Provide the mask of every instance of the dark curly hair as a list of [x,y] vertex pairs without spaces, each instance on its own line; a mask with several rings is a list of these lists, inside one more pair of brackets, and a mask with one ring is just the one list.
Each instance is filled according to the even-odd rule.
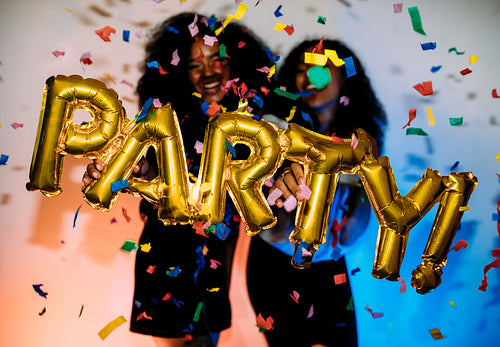
[[[187,115],[199,113],[199,99],[191,95],[195,91],[188,77],[188,59],[192,43],[196,40],[202,40],[205,35],[216,36],[214,31],[222,25],[214,16],[208,17],[194,13],[181,13],[165,20],[154,29],[149,42],[146,47],[146,56],[143,68],[144,72],[138,83],[137,89],[141,108],[149,98],[158,98],[163,104],[170,103],[181,121]],[[246,28],[231,21],[217,37],[218,42],[225,46],[230,69],[231,79],[239,78],[238,85],[244,82],[249,89],[253,89],[259,92],[259,96],[264,100],[260,87],[263,86],[270,89],[270,81],[265,73],[256,70],[265,66],[271,67],[272,61],[264,46],[257,37]],[[221,103],[230,111],[236,109],[238,105],[239,98],[233,91],[229,91]],[[199,33],[192,38],[188,26],[194,22],[196,15]],[[169,73],[161,74],[158,69],[147,67],[147,63],[157,61],[162,69]],[[176,49],[180,60],[177,66],[171,65],[172,56]],[[255,111],[260,108],[253,104]]]
[[[384,130],[387,124],[386,114],[382,106],[378,100],[363,67],[354,52],[341,42],[336,40],[331,40],[323,39],[323,48],[328,49],[335,50],[340,58],[352,57],[356,70],[356,74],[347,78],[346,71],[342,68],[343,80],[339,96],[345,96],[349,98],[349,104],[345,106],[339,105],[333,108],[335,115],[331,124],[329,125],[328,130],[340,137],[347,138],[358,128],[362,128],[370,134],[376,140],[379,153],[382,151],[383,144]],[[288,55],[278,73],[278,83],[286,87],[289,92],[295,93],[297,90],[295,79],[297,72],[297,67],[304,62],[304,58],[303,53],[317,45],[320,39],[303,41],[293,49]],[[301,105],[305,110],[309,108],[305,105]],[[310,112],[314,113],[313,109],[309,109]]]

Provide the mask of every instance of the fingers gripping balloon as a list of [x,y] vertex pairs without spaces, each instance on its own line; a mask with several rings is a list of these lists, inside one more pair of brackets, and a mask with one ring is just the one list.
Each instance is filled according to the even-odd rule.
[[[468,201],[477,183],[477,178],[471,173],[453,173],[444,177],[430,167],[406,196],[401,196],[387,157],[375,158],[371,153],[371,141],[363,130],[357,130],[358,146],[353,146],[351,139],[336,141],[293,124],[283,131],[271,124],[253,119],[243,102],[237,111],[220,114],[211,119],[205,133],[204,148],[198,180],[194,183],[189,182],[182,139],[176,115],[169,105],[156,109],[151,107],[146,117],[125,126],[126,120],[125,112],[115,92],[106,88],[102,82],[77,76],[55,76],[47,80],[27,188],[51,196],[61,194],[62,157],[67,154],[79,157],[101,158],[104,166],[100,178],[83,187],[84,197],[93,207],[103,210],[110,208],[120,192],[112,190],[112,183],[125,180],[129,184],[125,191],[142,196],[159,206],[159,218],[167,224],[202,222],[217,223],[223,221],[226,190],[228,191],[246,225],[248,234],[253,235],[275,223],[275,218],[262,193],[262,186],[275,172],[285,158],[304,165],[306,181],[312,191],[309,200],[299,202],[296,217],[296,228],[289,237],[296,247],[292,264],[298,268],[309,266],[320,243],[325,243],[328,217],[340,173],[347,173],[359,175],[379,223],[379,230],[372,276],[397,281],[411,228],[438,202],[439,208],[420,264],[412,273],[412,286],[420,293],[425,293],[437,287],[441,281],[442,268]],[[155,147],[159,169],[158,176],[149,182],[132,176],[133,169],[150,146]],[[250,148],[251,155],[243,161],[232,158],[230,147],[242,143]],[[87,109],[93,118],[87,125],[74,124],[73,114],[77,108]]]

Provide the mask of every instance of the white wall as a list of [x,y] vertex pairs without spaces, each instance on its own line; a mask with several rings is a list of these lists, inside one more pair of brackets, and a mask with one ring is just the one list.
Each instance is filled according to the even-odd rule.
[[[392,1],[333,0],[289,1],[251,0],[242,22],[255,31],[275,53],[284,56],[295,43],[308,36],[340,37],[360,56],[389,115],[385,154],[389,156],[402,194],[406,194],[429,166],[447,175],[452,164],[459,160],[458,171],[472,171],[480,181],[469,203],[472,209],[464,214],[462,226],[455,239],[468,240],[469,247],[458,252],[451,251],[441,287],[423,297],[410,288],[411,271],[418,264],[433,220],[434,211],[413,229],[401,273],[408,287],[407,294],[399,294],[399,284],[370,277],[376,241],[376,221],[354,246],[344,249],[350,269],[360,267],[362,271],[351,277],[356,305],[361,346],[440,345],[496,345],[498,340],[500,282],[497,268],[489,271],[487,292],[478,291],[485,265],[493,260],[490,250],[500,246],[492,216],[500,199],[498,176],[500,163],[495,157],[500,150],[500,100],[490,97],[493,87],[500,91],[500,69],[497,64],[499,55],[500,3],[494,0],[403,1],[403,13],[394,14]],[[234,1],[168,0],[154,7],[146,0],[116,0],[96,1],[29,0],[0,2],[0,126],[0,153],[10,155],[7,166],[0,166],[0,303],[3,313],[0,319],[0,346],[152,346],[150,339],[129,332],[125,324],[102,342],[96,333],[110,321],[123,314],[128,320],[131,303],[134,255],[118,250],[126,239],[137,240],[141,229],[136,198],[122,195],[109,213],[92,210],[81,198],[79,181],[87,160],[66,159],[62,185],[64,193],[56,198],[47,198],[38,193],[25,190],[38,121],[44,83],[48,77],[59,74],[98,78],[117,91],[131,119],[138,112],[133,88],[119,82],[126,80],[135,84],[140,73],[137,67],[143,56],[144,39],[134,36],[140,27],[145,34],[152,25],[177,12],[195,10],[223,18],[237,9]],[[221,341],[224,346],[261,344],[251,313],[241,313],[238,307],[237,326]],[[408,121],[408,108],[417,108],[417,119],[411,124],[428,132],[430,137],[406,136],[402,127]],[[427,37],[413,32],[407,8],[417,5]],[[412,85],[432,79],[435,95],[421,97]],[[109,25],[117,29],[110,42],[103,42],[93,31]],[[295,27],[293,36],[272,30],[277,20]],[[435,343],[427,331],[438,327],[447,338]],[[49,294],[46,300],[35,293],[31,285],[42,283]],[[432,127],[428,125],[424,107],[431,106],[437,123]],[[81,53],[92,52],[93,65],[79,64]],[[420,42],[437,41],[435,51],[421,51]],[[367,304],[376,312],[384,312],[384,317],[375,320],[363,309]],[[465,117],[462,127],[450,127],[448,117]],[[131,30],[131,40],[127,43],[121,39],[122,30]],[[451,46],[467,53],[461,56],[447,52]],[[272,13],[281,4],[284,17],[276,18]],[[470,66],[473,73],[463,77],[458,71]],[[122,206],[133,220],[128,224],[122,216]],[[327,17],[326,26],[316,23],[318,15]],[[65,51],[65,55],[56,59],[52,54],[53,50]],[[469,55],[478,55],[478,63],[469,65]],[[433,65],[443,65],[435,75],[429,71]],[[81,209],[74,229],[73,217],[80,204]],[[24,127],[15,130],[9,125],[15,121]],[[47,311],[43,316],[37,315],[45,306]],[[109,73],[116,85],[103,74]],[[119,223],[109,223],[114,216]]]

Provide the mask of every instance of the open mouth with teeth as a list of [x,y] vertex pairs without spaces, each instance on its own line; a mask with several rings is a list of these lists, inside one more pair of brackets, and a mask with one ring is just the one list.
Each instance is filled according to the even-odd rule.
[[203,91],[206,95],[210,95],[217,94],[221,89],[220,87],[221,85],[219,81],[213,81],[215,82],[205,83],[200,83],[200,86]]

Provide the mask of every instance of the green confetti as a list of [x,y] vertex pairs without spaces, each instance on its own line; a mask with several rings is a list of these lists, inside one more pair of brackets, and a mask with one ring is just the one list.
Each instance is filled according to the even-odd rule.
[[203,306],[203,302],[199,302],[196,309],[193,319],[194,322],[198,322],[200,317],[201,311]]
[[422,26],[421,19],[417,5],[409,8],[408,9],[410,15],[413,28],[413,30],[421,34],[426,35],[425,31],[424,31]]
[[346,309],[354,312],[355,310],[354,304],[353,302],[353,298],[351,295],[348,305],[347,304]]
[[226,47],[225,45],[221,43],[219,47],[219,56],[221,57],[225,57],[226,55]]
[[216,225],[212,224],[209,228],[205,229],[206,234],[207,233],[210,232],[214,232],[215,228],[216,230]]
[[460,52],[455,48],[457,47],[451,47],[450,49],[449,47],[448,53],[454,52],[458,55],[462,55],[466,53],[464,52],[466,51]]
[[325,24],[326,22],[326,17],[320,16],[318,16],[317,22],[321,24]]
[[135,241],[126,240],[123,245],[122,245],[120,249],[127,252],[132,252],[130,251],[134,250],[138,249],[138,247],[135,242]]
[[450,117],[449,120],[451,126],[459,126],[463,124],[463,117],[458,117],[456,118]]
[[307,75],[309,79],[309,80],[316,88],[316,89],[320,90],[327,86],[331,81],[332,80],[331,75],[329,69],[319,65],[315,65],[315,66],[307,70]]
[[291,99],[293,100],[297,100],[299,97],[300,96],[283,90],[279,88],[275,88],[273,91],[277,94]]
[[423,129],[419,128],[407,128],[406,133],[406,135],[413,135],[424,136],[428,136],[428,135]]

